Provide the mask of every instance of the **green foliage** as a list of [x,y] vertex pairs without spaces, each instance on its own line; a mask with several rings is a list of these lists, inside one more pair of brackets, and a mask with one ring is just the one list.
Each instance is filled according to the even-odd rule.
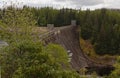
[[62,46],[51,44],[49,44],[46,48],[45,50],[47,50],[45,51],[53,55],[54,56],[53,60],[56,62],[59,62],[61,64],[65,64],[65,66],[67,62],[68,64],[68,58],[69,58],[67,53],[64,49],[63,47],[62,49]]
[[[46,47],[42,46],[43,45],[39,42],[36,42],[28,40],[23,40],[25,41],[16,42],[18,43],[13,43],[7,47],[2,49],[0,53],[0,60],[2,72],[2,78],[79,78],[79,74],[78,76],[75,72],[71,72],[68,68],[68,56],[65,52],[65,50],[61,47],[60,46],[51,44]],[[61,69],[64,68],[65,66],[65,69]]]
[[31,10],[29,8],[25,7],[22,9],[15,8],[11,6],[12,7],[9,7],[6,9],[1,10],[1,14],[2,18],[1,17],[2,22],[10,26],[11,27],[12,26],[16,27],[19,26],[23,26],[27,25],[30,26],[34,26],[35,25],[35,21]]
[[9,7],[6,9],[1,10],[2,14],[1,12],[0,27],[0,39],[7,41],[8,43],[17,42],[21,40],[22,38],[24,41],[25,37],[26,39],[30,39],[33,37],[29,37],[33,35],[30,35],[34,33],[31,31],[33,26],[35,26],[35,20],[33,19],[33,15],[30,9],[26,8],[21,9],[13,8],[12,6],[10,7]]
[[120,76],[120,55],[117,59],[115,66],[114,64],[115,70],[113,71],[112,72],[107,78],[119,78]]

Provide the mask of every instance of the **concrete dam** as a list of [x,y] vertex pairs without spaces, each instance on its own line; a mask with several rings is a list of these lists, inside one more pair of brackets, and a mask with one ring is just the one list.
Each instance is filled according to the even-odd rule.
[[69,25],[68,26],[56,27],[54,27],[50,28],[48,32],[42,35],[40,35],[40,39],[45,42],[43,43],[46,44],[46,45],[50,43],[53,43],[58,44],[65,48],[71,58],[71,62],[70,63],[72,68],[76,70],[77,71],[78,71],[82,68],[87,68],[89,70],[93,69],[98,73],[100,73],[100,70],[107,69],[113,70],[113,66],[108,64],[107,65],[105,64],[101,64],[97,63],[93,60],[88,57],[82,50],[80,46],[79,31],[78,32],[79,27],[78,29],[79,26]]

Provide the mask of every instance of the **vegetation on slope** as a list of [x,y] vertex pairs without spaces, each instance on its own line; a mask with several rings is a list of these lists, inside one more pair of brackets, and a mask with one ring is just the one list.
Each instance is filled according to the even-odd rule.
[[115,60],[117,56],[115,54],[114,56],[106,54],[101,56],[101,55],[96,54],[96,53],[93,46],[90,42],[89,40],[85,40],[81,38],[80,39],[80,43],[82,51],[90,58],[96,62],[96,63],[103,64],[110,64],[114,63]]

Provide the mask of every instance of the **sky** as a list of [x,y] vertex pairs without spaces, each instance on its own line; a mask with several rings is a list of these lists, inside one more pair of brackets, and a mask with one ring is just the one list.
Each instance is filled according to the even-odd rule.
[[0,0],[0,8],[8,6],[12,4],[13,5],[17,7],[22,7],[23,5],[27,5],[33,7],[48,7],[46,6],[57,8],[59,9],[64,7],[65,8],[81,9],[85,10],[88,9],[94,10],[95,9],[105,8],[109,8],[120,9],[120,0]]

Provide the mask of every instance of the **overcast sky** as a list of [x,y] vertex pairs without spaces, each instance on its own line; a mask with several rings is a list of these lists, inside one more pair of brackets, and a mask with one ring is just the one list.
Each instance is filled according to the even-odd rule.
[[37,7],[43,7],[50,6],[51,8],[51,6],[55,8],[64,8],[62,7],[69,8],[81,9],[79,8],[84,9],[91,9],[92,10],[100,8],[113,8],[120,9],[120,0],[0,0],[0,7],[7,6],[11,4],[15,4],[20,7],[20,6],[27,5]]

